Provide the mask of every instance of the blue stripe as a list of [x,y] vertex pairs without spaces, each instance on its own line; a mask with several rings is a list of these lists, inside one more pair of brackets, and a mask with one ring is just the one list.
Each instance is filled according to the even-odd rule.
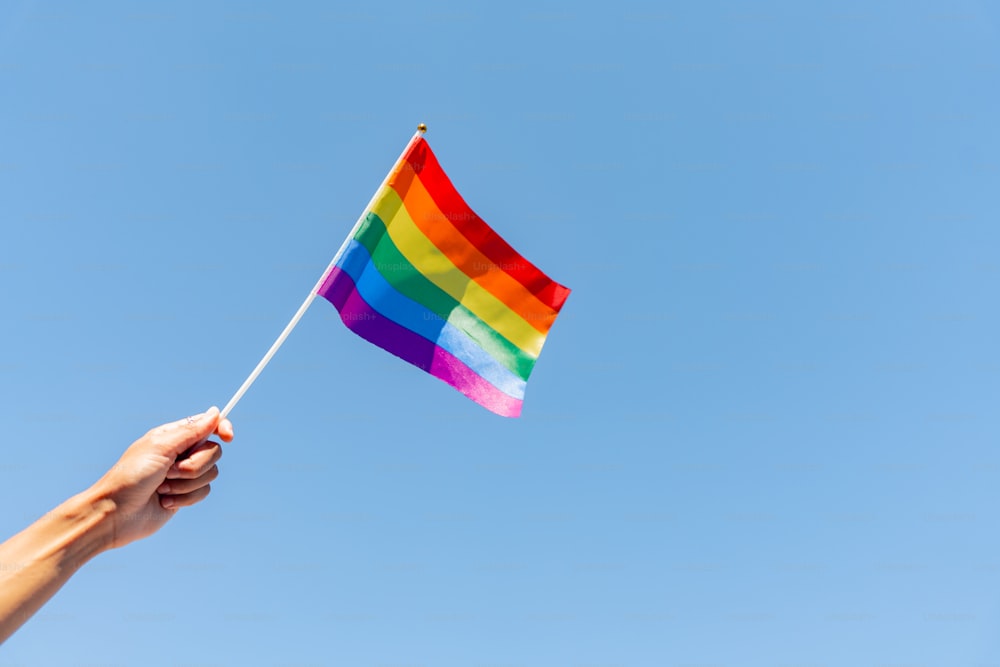
[[366,247],[352,239],[336,265],[351,277],[361,298],[381,315],[433,342],[453,355],[501,391],[517,399],[523,399],[526,383],[493,357],[466,334],[455,327],[437,314],[394,289],[376,268]]

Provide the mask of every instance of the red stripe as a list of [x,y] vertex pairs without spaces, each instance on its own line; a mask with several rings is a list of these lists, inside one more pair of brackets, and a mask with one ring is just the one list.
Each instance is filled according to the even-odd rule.
[[406,159],[440,210],[463,235],[499,268],[503,270],[533,293],[539,300],[558,312],[571,291],[552,280],[517,252],[472,210],[457,191],[441,167],[426,141],[421,137],[411,149]]

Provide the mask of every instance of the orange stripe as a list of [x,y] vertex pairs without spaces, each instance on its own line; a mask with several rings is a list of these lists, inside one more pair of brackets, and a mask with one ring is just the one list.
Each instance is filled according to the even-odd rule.
[[412,147],[405,161],[411,165],[439,209],[446,214],[454,226],[477,248],[495,263],[504,266],[505,271],[523,285],[544,303],[557,311],[561,310],[570,290],[554,281],[516,251],[470,208],[442,168],[426,140],[421,137]]
[[506,272],[503,267],[493,262],[469,242],[438,207],[409,163],[405,163],[388,184],[398,193],[415,225],[454,265],[543,334],[548,332],[558,313],[547,304],[542,302],[522,284]]

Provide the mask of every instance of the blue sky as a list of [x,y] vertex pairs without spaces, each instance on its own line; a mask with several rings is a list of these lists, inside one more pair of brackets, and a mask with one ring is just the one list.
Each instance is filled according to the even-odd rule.
[[7,2],[0,7],[0,306],[4,314],[0,368],[0,417],[6,429],[0,489],[0,530],[7,536],[92,481],[150,426],[225,403],[299,305],[419,121],[444,167],[471,205],[523,254],[574,290],[532,375],[521,420],[502,420],[345,330],[328,304],[318,301],[232,416],[237,432],[210,498],[148,540],[90,562],[0,653],[0,665],[387,665],[562,666],[988,665],[1000,661],[999,357],[996,351],[1000,189],[1000,10],[988,2],[441,3]]

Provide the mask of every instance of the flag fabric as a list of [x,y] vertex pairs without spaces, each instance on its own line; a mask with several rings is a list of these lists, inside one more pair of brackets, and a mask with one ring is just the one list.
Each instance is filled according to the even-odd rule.
[[439,164],[422,135],[409,146],[347,242],[342,253],[316,291],[336,307],[344,324],[358,335],[449,384],[479,404],[500,415],[511,417],[520,415],[526,384],[548,333],[571,290],[555,282],[514,250],[467,205]]

